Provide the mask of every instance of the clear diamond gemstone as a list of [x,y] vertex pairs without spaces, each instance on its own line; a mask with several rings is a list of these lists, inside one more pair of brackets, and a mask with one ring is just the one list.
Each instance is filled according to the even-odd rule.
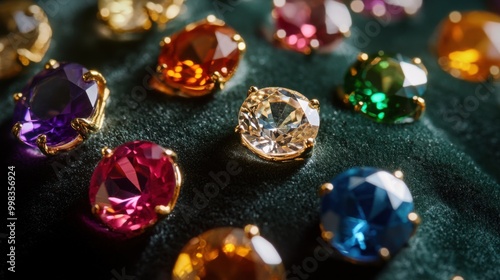
[[239,113],[239,125],[243,143],[260,156],[267,159],[279,160],[295,158],[303,153],[308,147],[310,140],[315,138],[318,132],[320,121],[318,108],[312,104],[305,96],[295,91],[283,88],[269,87],[251,93],[244,102]]

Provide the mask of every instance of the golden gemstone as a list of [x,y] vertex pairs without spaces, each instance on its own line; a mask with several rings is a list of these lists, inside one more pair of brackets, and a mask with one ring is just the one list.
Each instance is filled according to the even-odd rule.
[[32,63],[40,62],[43,58],[49,47],[52,36],[52,31],[45,13],[39,6],[30,1],[21,0],[23,1],[4,1],[0,2],[0,79],[10,78],[20,73],[24,67]]
[[124,38],[129,35],[140,34],[151,29],[153,22],[162,25],[178,16],[181,10],[184,0],[98,0],[99,17],[105,25],[101,26],[100,30],[103,35],[112,36],[118,35]]
[[469,11],[464,13],[457,12],[453,12],[441,23],[437,46],[437,51],[441,67],[455,77],[474,82],[479,82],[487,80],[489,78],[500,79],[500,16],[486,11]]
[[218,279],[261,280],[285,280],[285,270],[280,256],[272,244],[268,241],[259,235],[259,231],[257,227],[252,225],[247,225],[244,229],[229,227],[216,228],[207,231],[198,236],[191,239],[184,247],[180,253],[174,266],[172,279],[179,280],[188,280],[195,279],[199,280]]

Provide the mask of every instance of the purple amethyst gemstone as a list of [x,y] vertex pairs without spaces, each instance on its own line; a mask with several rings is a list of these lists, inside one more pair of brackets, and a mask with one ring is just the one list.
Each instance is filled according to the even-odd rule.
[[399,0],[355,0],[363,3],[363,9],[364,13],[372,16],[376,16],[391,21],[395,21],[400,20],[409,14],[414,14],[419,11],[422,5],[423,0],[407,0],[403,1]]
[[45,134],[47,137],[47,145],[50,147],[59,146],[70,142],[78,137],[78,132],[72,128],[71,121],[76,118],[87,118],[91,116],[95,107],[98,95],[98,86],[96,82],[92,80],[87,82],[83,80],[83,74],[89,71],[81,65],[74,63],[59,63],[59,67],[55,69],[45,69],[32,78],[22,91],[23,98],[16,105],[13,119],[15,123],[20,122],[22,125],[19,136],[20,140],[29,145],[35,147],[37,146],[36,142],[38,135]]

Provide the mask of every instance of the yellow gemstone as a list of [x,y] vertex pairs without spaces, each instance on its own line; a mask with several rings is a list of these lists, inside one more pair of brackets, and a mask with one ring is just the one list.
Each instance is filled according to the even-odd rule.
[[39,6],[30,1],[20,0],[22,1],[4,1],[0,2],[0,79],[10,78],[20,73],[24,67],[32,63],[40,62],[43,58],[49,47],[52,36],[52,31],[45,13]]
[[139,34],[151,29],[153,22],[161,25],[166,23],[179,15],[183,4],[184,0],[98,0],[99,18],[106,24],[100,30],[102,34],[110,36],[119,35],[124,35]]
[[259,235],[257,227],[249,225],[244,229],[229,227],[216,228],[205,232],[189,241],[183,248],[178,257],[173,269],[173,280],[188,280],[195,279],[199,280],[218,279],[261,280],[285,280],[285,274],[284,267],[278,253],[271,243]]
[[441,67],[455,77],[474,82],[479,82],[487,80],[489,78],[500,79],[500,16],[486,11],[469,11],[464,13],[457,12],[453,12],[441,23],[437,46],[437,51]]

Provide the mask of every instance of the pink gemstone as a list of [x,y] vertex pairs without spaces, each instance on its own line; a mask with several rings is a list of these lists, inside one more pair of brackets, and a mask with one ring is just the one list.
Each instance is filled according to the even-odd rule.
[[175,164],[172,158],[166,154],[166,149],[154,143],[146,141],[133,141],[121,145],[114,149],[110,156],[104,156],[95,169],[91,179],[89,191],[90,202],[97,216],[111,229],[117,232],[128,234],[134,234],[155,223],[158,218],[158,214],[154,209],[158,206],[168,206],[176,197],[176,179],[178,175]]
[[387,21],[395,21],[400,20],[408,15],[414,14],[418,12],[422,6],[424,0],[407,0],[403,1],[397,0],[353,0],[350,5],[354,12],[362,12],[363,14],[383,19]]
[[337,44],[341,42],[345,33],[349,32],[352,22],[351,16],[349,10],[342,2],[334,0],[273,0],[274,5],[273,16],[275,20],[276,36],[284,46],[296,51],[308,54],[313,49],[324,52],[333,50]]

